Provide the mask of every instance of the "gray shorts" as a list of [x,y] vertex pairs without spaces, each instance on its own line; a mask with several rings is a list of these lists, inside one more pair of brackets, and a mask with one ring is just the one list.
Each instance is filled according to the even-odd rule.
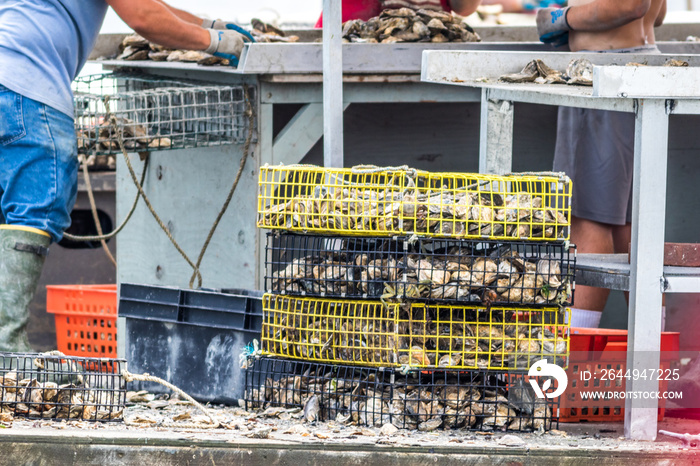
[[[563,107],[559,107],[558,124],[553,171],[565,172],[573,181],[572,212],[574,216],[606,224],[623,225],[631,221],[631,211],[634,150],[634,131],[635,121],[632,113]],[[660,53],[655,46],[644,46],[628,49],[608,50],[607,53]]]

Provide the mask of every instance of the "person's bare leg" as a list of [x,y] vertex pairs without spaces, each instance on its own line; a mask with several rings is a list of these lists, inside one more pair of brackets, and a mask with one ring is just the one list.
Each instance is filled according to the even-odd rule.
[[[588,253],[611,254],[614,252],[614,248],[612,226],[573,216],[572,217],[571,242],[576,244],[579,253]],[[609,293],[608,289],[590,287],[576,285],[574,306],[577,308],[602,312],[605,306]]]
[[[613,226],[612,230],[614,249],[615,253],[620,254],[627,254],[630,252],[631,232],[631,224],[628,224],[620,226]],[[629,292],[624,292],[625,298],[629,305]]]

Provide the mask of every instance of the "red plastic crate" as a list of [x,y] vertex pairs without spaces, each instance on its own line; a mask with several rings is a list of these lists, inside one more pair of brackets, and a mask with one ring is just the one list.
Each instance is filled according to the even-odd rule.
[[54,314],[57,339],[57,349],[67,355],[86,357],[100,357],[117,358],[117,336],[116,329],[117,307],[117,285],[52,285],[47,287],[47,312]]
[[[567,372],[569,383],[567,389],[560,399],[560,411],[559,422],[620,422],[624,420],[624,400],[587,400],[586,407],[580,408],[580,395],[581,391],[621,392],[625,390],[625,378],[614,381],[600,381],[599,371],[613,369],[624,373],[626,369],[627,330],[571,328],[571,332],[569,365]],[[677,359],[679,348],[679,333],[665,331],[661,336],[661,370],[669,369],[671,361]],[[659,398],[659,421],[664,418],[666,400]],[[591,381],[580,381],[581,371],[588,371],[593,374]],[[668,381],[660,381],[659,390],[663,392],[667,389]],[[599,382],[597,386],[593,381],[597,378]]]

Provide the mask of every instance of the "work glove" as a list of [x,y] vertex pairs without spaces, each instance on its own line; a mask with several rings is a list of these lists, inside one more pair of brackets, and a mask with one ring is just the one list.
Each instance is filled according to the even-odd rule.
[[550,44],[556,47],[564,45],[568,43],[568,34],[571,29],[567,20],[567,14],[570,7],[563,8],[545,8],[537,10],[536,21],[539,38],[541,42]]
[[244,35],[251,42],[255,42],[254,38],[250,32],[234,23],[220,20],[213,20],[203,19],[202,27],[207,29],[224,30],[230,29],[240,33]]
[[240,57],[246,42],[250,42],[244,35],[232,30],[224,30],[206,29],[210,34],[211,39],[210,46],[204,51],[210,54],[228,60],[231,66],[238,66]]
[[522,9],[530,11],[541,8],[546,8],[552,6],[562,6],[566,5],[567,1],[565,0],[522,0]]

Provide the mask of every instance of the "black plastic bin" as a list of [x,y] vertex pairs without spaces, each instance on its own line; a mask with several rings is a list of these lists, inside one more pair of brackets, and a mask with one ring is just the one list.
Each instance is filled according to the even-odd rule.
[[[200,401],[229,404],[235,404],[243,397],[245,381],[243,372],[239,365],[239,356],[247,344],[260,337],[262,324],[262,292],[230,289],[215,291],[197,291],[168,287],[138,285],[122,283],[120,287],[119,300],[119,317],[125,318],[125,354],[130,372],[151,374],[169,381]],[[161,393],[167,390],[160,385],[151,383],[135,383],[130,385],[131,390],[147,390],[154,393]]]

